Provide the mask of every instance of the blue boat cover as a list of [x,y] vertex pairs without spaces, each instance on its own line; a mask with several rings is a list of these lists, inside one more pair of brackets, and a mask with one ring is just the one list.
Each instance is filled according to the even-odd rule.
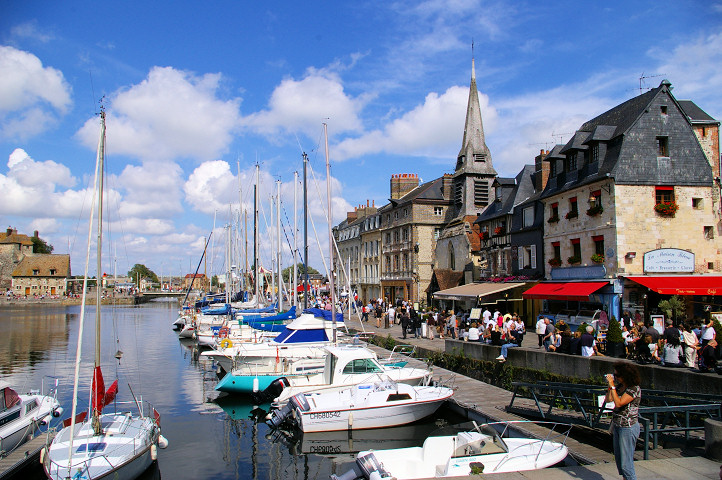
[[321,328],[322,329],[301,330],[287,329],[278,335],[274,340],[275,343],[284,343],[288,344],[293,343],[322,342],[330,341],[326,333],[325,329]]
[[[313,314],[314,316],[324,318],[325,320],[332,321],[332,311],[323,310],[316,308],[308,308],[303,311],[303,313]],[[343,316],[344,315],[340,313],[336,313],[336,322],[344,322]]]
[[224,306],[222,307],[210,308],[205,308],[201,309],[202,313],[208,315],[225,315],[230,313],[231,312],[231,308],[230,304],[224,304]]

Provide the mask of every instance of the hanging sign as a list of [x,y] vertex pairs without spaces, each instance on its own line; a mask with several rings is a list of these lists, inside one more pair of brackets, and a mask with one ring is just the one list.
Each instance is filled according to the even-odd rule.
[[695,262],[695,257],[694,253],[679,249],[671,248],[666,249],[657,249],[644,253],[644,272],[664,273],[681,272],[694,272]]

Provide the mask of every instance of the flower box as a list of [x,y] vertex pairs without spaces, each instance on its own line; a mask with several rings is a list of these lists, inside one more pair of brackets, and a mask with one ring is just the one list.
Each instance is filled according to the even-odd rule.
[[569,258],[568,256],[567,262],[572,265],[581,263],[581,258],[578,256],[570,256]]
[[577,218],[578,216],[578,212],[576,211],[569,211],[565,216],[566,219],[570,219]]
[[479,235],[482,240],[488,240],[489,238],[489,232],[487,231],[482,231]]
[[496,235],[500,235],[504,233],[504,228],[500,226],[494,229],[494,234]]
[[605,260],[603,255],[595,254],[591,256],[591,261],[596,264],[600,264],[604,263],[604,259]]
[[679,208],[678,204],[673,201],[671,202],[660,202],[654,206],[654,210],[658,213],[664,216],[672,216],[676,213]]
[[559,222],[560,219],[558,215],[555,215],[551,217],[546,221],[551,224],[551,223],[555,223]]
[[550,266],[555,267],[556,267],[560,266],[562,262],[560,258],[551,258],[548,262]]
[[604,210],[602,205],[598,205],[592,207],[587,210],[587,215],[591,216],[595,216],[601,214]]

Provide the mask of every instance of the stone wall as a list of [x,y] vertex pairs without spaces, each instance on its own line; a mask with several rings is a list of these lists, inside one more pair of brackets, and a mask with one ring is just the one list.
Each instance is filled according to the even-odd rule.
[[[599,379],[604,375],[613,371],[613,364],[621,359],[606,357],[586,357],[546,352],[536,347],[536,335],[528,334],[524,340],[531,348],[513,348],[508,350],[506,365],[522,367],[580,379]],[[642,388],[680,392],[722,395],[722,376],[709,373],[703,374],[684,368],[671,368],[655,365],[638,365],[642,380]],[[471,342],[452,340],[446,340],[445,349],[446,354],[456,354],[463,353],[466,357],[483,361],[496,362],[496,357],[500,355],[501,347]]]

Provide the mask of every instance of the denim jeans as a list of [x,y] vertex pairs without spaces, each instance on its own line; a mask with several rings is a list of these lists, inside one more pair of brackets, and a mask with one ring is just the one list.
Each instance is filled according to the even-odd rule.
[[623,476],[625,480],[636,480],[636,475],[634,465],[634,454],[637,440],[640,434],[640,425],[638,422],[630,427],[613,426],[613,447],[618,473]]
[[507,343],[501,346],[501,355],[505,358],[507,358],[508,350],[509,348],[518,347],[518,345],[514,343]]

